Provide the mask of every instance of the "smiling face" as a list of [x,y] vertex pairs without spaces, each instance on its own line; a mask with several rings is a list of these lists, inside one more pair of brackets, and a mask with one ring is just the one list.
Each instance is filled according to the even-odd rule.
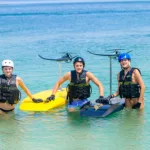
[[76,62],[74,65],[74,67],[77,73],[82,73],[84,67],[82,62]]
[[128,69],[130,66],[130,60],[126,59],[124,59],[120,61],[120,64],[123,69]]
[[6,67],[8,66],[2,68],[3,72],[4,73],[6,77],[11,77],[12,76],[13,68],[11,67]]

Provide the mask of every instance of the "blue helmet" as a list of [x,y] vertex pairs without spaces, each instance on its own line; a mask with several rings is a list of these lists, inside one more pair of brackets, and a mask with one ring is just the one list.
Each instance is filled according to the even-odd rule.
[[74,66],[76,62],[79,62],[83,63],[83,68],[85,66],[85,62],[83,58],[81,57],[76,57],[73,62]]
[[131,58],[129,54],[127,53],[121,53],[118,58],[119,63],[120,61],[126,59],[131,60]]

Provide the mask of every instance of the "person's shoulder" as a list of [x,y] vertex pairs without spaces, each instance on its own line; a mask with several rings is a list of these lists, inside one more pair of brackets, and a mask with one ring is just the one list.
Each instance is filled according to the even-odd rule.
[[123,70],[121,70],[116,74],[119,75],[124,72],[123,71]]
[[135,74],[141,74],[141,71],[137,68],[132,68],[134,69],[133,72]]
[[21,77],[17,76],[16,77],[17,82],[18,81],[22,81]]
[[71,72],[67,72],[64,76],[66,78],[70,78],[71,74]]
[[62,81],[60,82],[64,81],[69,80],[71,76],[71,74],[72,73],[68,72],[67,73],[66,72],[58,82],[59,82]]
[[64,75],[69,76],[71,75],[71,72],[68,72]]
[[86,74],[94,74],[92,72],[85,70]]
[[90,77],[95,77],[95,75],[91,72],[87,71],[86,74],[87,77],[92,78]]
[[124,70],[122,68],[117,74],[117,76],[120,76],[124,74]]
[[120,80],[121,72],[122,70],[118,72],[117,75],[117,80],[119,81]]

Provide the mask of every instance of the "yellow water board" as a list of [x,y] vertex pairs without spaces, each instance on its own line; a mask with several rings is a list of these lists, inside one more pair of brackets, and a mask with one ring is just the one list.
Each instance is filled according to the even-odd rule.
[[[48,111],[54,108],[56,108],[62,106],[66,104],[67,100],[66,101],[67,93],[66,88],[61,88],[63,89],[58,90],[55,95],[55,100],[53,101],[51,101],[47,103],[43,102],[41,103],[35,103],[28,97],[24,98],[21,103],[19,108],[21,109],[19,110],[26,111]],[[49,98],[50,94],[51,96],[52,90],[47,90],[45,91],[44,91],[37,93],[32,96],[35,98],[40,98],[44,100],[45,101],[48,96]]]

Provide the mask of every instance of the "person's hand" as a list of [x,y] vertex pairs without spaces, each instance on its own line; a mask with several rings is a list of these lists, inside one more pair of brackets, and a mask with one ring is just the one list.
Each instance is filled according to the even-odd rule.
[[114,98],[114,95],[112,94],[108,96],[107,99],[110,100],[112,98]]
[[136,103],[132,108],[132,109],[136,109],[140,108],[141,104],[140,102]]
[[52,100],[54,101],[55,97],[55,95],[51,95],[49,98],[48,96],[45,102],[46,102],[46,103]]
[[142,101],[142,99],[140,97],[138,101],[138,102],[131,108],[136,109],[140,108]]
[[103,98],[105,97],[101,96],[95,101],[96,103],[109,104],[109,99],[107,98]]
[[35,103],[39,103],[43,102],[43,100],[39,98],[36,99],[34,98],[31,100]]

